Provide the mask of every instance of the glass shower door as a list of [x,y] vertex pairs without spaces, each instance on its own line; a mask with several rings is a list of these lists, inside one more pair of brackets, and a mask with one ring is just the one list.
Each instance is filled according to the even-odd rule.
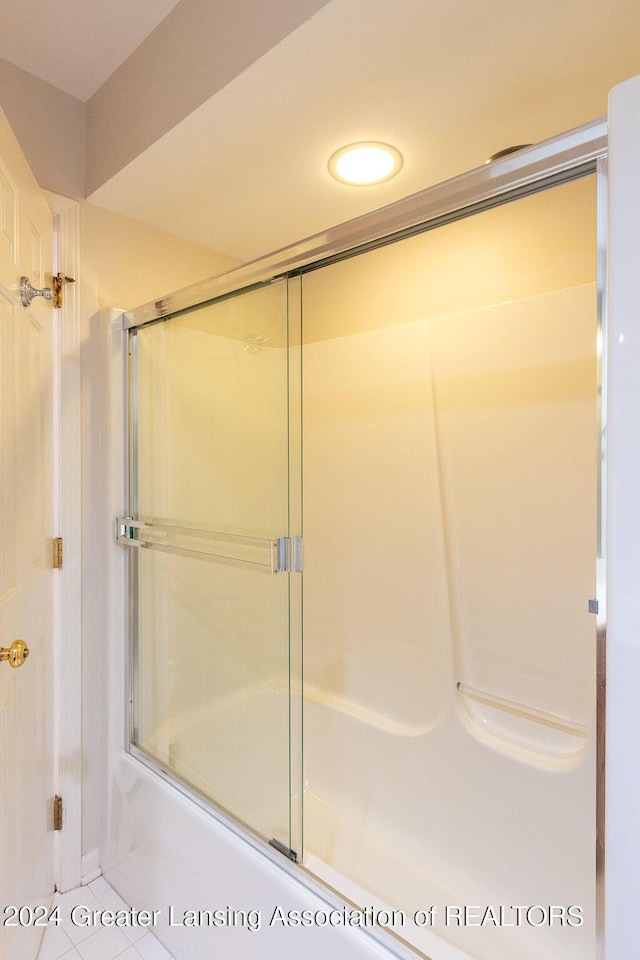
[[299,843],[298,780],[299,733],[294,702],[299,635],[291,623],[300,577],[295,573],[298,517],[292,516],[290,474],[295,474],[295,456],[288,456],[297,431],[290,426],[289,395],[295,351],[289,352],[287,280],[278,281],[208,303],[136,330],[131,337],[131,518],[121,525],[121,537],[131,546],[132,570],[132,745],[288,854]]
[[[598,424],[599,342],[595,177],[580,178],[311,271],[303,276],[305,607],[305,866],[356,903],[403,911],[408,921],[390,927],[432,960],[453,956],[491,960],[594,960],[596,935],[596,621],[591,598],[598,598],[598,475],[602,462]],[[570,907],[580,917],[556,923],[549,913]],[[513,920],[517,905],[533,905],[527,921]]]

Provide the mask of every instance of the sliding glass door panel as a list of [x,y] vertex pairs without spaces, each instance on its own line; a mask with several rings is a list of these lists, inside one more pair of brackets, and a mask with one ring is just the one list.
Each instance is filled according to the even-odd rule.
[[252,291],[209,304],[137,331],[137,518],[236,535],[277,538],[288,531],[287,298],[286,281],[280,281]]
[[140,549],[138,553],[138,672],[136,688],[137,745],[266,839],[289,840],[289,763],[288,594],[287,574],[272,576],[232,566],[214,565],[196,559]]
[[[598,469],[598,296],[596,272],[596,178],[585,177],[309,272],[303,276],[305,603],[305,865],[355,902],[405,910],[407,918],[434,905],[434,927],[409,923],[397,933],[434,960],[444,955],[442,940],[479,960],[593,960],[595,952],[596,731],[596,622],[588,602],[597,596]],[[446,904],[489,905],[576,904],[581,923],[561,926],[545,920],[516,925],[505,906],[504,923],[444,922]]]
[[132,515],[122,526],[122,538],[131,548],[135,587],[132,607],[133,661],[133,745],[264,838],[290,848],[297,841],[291,835],[293,778],[291,734],[293,707],[291,653],[290,609],[291,573],[286,569],[287,545],[300,532],[290,518],[290,376],[287,280],[281,280],[193,309],[139,329],[132,337]]

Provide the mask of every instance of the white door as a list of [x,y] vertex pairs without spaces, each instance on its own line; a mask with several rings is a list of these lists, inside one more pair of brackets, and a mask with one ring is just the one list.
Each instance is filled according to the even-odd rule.
[[19,277],[26,274],[36,289],[50,284],[52,264],[52,215],[5,117],[0,110],[0,646],[8,649],[17,638],[25,642],[30,653],[22,666],[14,669],[7,660],[0,662],[0,912],[0,960],[34,960],[44,929],[28,909],[14,915],[13,907],[49,906],[53,891],[53,827],[52,818],[53,753],[52,642],[54,582],[52,564],[53,482],[52,461],[53,415],[53,307],[38,296],[27,309],[20,304]]

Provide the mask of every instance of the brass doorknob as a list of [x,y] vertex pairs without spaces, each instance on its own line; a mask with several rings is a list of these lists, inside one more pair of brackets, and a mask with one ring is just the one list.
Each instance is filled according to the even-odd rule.
[[25,660],[29,655],[29,650],[26,644],[23,640],[18,639],[13,642],[9,648],[0,648],[0,662],[4,661],[8,661],[11,667],[16,668],[22,666]]

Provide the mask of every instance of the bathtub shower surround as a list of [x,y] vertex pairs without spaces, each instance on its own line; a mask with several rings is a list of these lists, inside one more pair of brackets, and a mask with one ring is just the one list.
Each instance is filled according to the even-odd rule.
[[[413,928],[404,936],[431,956],[433,930],[473,957],[594,957],[596,624],[587,600],[596,595],[597,475],[597,308],[595,274],[595,185],[591,177],[311,273],[303,278],[304,451],[305,849],[316,873],[341,890],[344,878],[381,901],[412,912],[431,905],[475,906],[457,922]],[[539,926],[483,909],[495,905],[541,905]],[[579,907],[580,923],[548,922],[550,905]]]
[[[157,798],[153,771],[253,838],[307,883],[320,881],[347,901],[344,925],[388,931],[402,956],[418,953],[436,960],[596,960],[597,616],[603,569],[601,355],[596,209],[595,145],[585,160],[559,146],[549,169],[497,202],[490,173],[484,172],[488,199],[472,209],[331,258],[300,261],[267,278],[245,267],[244,281],[193,301],[167,298],[162,317],[143,307],[129,317],[129,506],[116,525],[118,542],[129,547],[131,755],[119,769],[114,814],[121,835],[138,835],[141,850],[152,847],[153,824],[130,826],[127,800],[139,791]],[[111,850],[112,874],[127,889],[137,868]],[[284,929],[323,926],[280,902]],[[276,909],[261,892],[258,909],[262,920]],[[136,761],[151,768],[139,782]],[[504,177],[520,162],[507,157]],[[397,231],[401,213],[387,214]]]

